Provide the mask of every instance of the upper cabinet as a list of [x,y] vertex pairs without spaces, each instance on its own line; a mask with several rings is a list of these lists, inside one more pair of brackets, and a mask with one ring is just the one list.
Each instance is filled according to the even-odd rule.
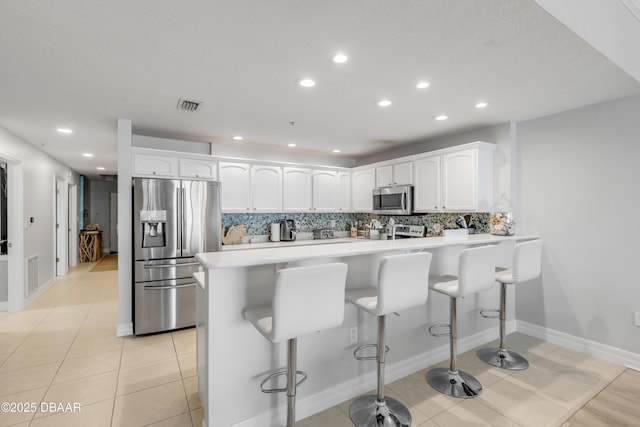
[[251,167],[249,163],[219,162],[219,173],[221,185],[221,206],[223,212],[251,212],[251,207],[250,197],[251,195],[251,186],[250,175]]
[[352,200],[353,202],[352,209],[357,212],[372,212],[373,208],[372,190],[376,187],[376,171],[373,167],[368,169],[360,169],[352,173]]
[[175,178],[178,176],[178,158],[174,156],[147,152],[133,151],[133,176],[142,177]]
[[341,171],[337,173],[337,188],[336,195],[337,203],[336,207],[338,212],[344,212],[351,211],[351,197],[352,191],[351,180],[352,176],[351,172],[345,172]]
[[215,161],[195,158],[179,158],[179,177],[201,179],[207,179],[216,180],[216,166]]
[[419,212],[458,212],[489,211],[492,203],[493,185],[493,152],[495,145],[479,142],[466,145],[462,148],[453,148],[426,154],[415,159],[414,211]]
[[223,212],[282,212],[282,167],[233,162],[220,162],[219,167],[221,186],[221,203]]
[[133,169],[132,176],[137,177],[146,177],[186,179],[216,179],[216,162],[208,156],[187,156],[175,155],[178,153],[164,152],[159,150],[139,149],[133,150]]
[[329,170],[316,170],[305,168],[284,167],[283,172],[283,204],[285,212],[334,212],[339,210],[337,205],[338,197],[337,193],[338,181],[338,172]]
[[252,210],[260,212],[282,212],[283,200],[282,196],[283,192],[282,179],[282,168],[277,166],[271,166],[254,164],[251,168],[251,190]]
[[384,187],[396,185],[409,185],[413,184],[413,161],[406,161],[390,165],[377,167],[376,170],[376,187]]
[[314,170],[312,174],[312,211],[317,212],[333,212],[337,210],[336,207],[337,173],[336,171],[319,170]]

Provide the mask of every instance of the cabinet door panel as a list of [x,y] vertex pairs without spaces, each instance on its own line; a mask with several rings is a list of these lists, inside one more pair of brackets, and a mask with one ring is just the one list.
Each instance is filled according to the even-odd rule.
[[295,212],[307,212],[311,210],[312,203],[311,196],[311,169],[301,168],[295,168],[285,167],[283,170],[283,199],[284,211]]
[[394,185],[393,176],[393,166],[384,166],[376,168],[376,184],[375,182],[376,187],[385,187]]
[[282,211],[282,168],[273,166],[253,165],[251,170],[252,194],[252,203],[253,211],[262,212],[278,212]]
[[352,175],[352,189],[353,210],[357,212],[370,212],[373,210],[372,197],[372,191],[375,187],[376,183],[376,178],[375,169],[368,169],[355,172]]
[[415,176],[414,199],[414,210],[422,212],[437,211],[442,210],[441,197],[441,181],[440,156],[434,156],[415,160]]
[[177,157],[140,153],[133,153],[133,176],[142,176],[157,177],[172,178],[177,176]]
[[250,169],[249,164],[221,162],[219,167],[221,186],[221,202],[223,211],[243,211],[245,212],[250,210]]
[[409,185],[413,184],[413,161],[408,162],[400,163],[393,165],[393,179],[394,185]]
[[179,158],[179,173],[180,177],[189,178],[214,179],[216,178],[215,162],[212,160],[195,159],[185,158]]
[[315,212],[332,212],[336,210],[336,191],[337,173],[334,171],[314,171],[312,178],[312,210]]
[[351,173],[347,172],[338,172],[337,181],[337,210],[342,212],[343,211],[351,211]]
[[443,187],[442,202],[445,209],[451,211],[472,211],[476,209],[476,150],[466,150],[456,153],[448,154],[442,156],[442,171]]

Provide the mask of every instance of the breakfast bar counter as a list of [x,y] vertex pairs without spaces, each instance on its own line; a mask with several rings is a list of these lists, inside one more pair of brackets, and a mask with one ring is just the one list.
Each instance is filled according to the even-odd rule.
[[[284,426],[286,396],[279,394],[262,394],[258,385],[267,374],[286,365],[286,345],[272,344],[263,338],[243,316],[243,309],[271,304],[275,272],[291,263],[303,261],[322,262],[340,261],[348,264],[347,289],[375,285],[379,260],[386,255],[427,250],[433,254],[431,275],[456,274],[459,252],[467,246],[496,245],[499,249],[498,265],[509,267],[514,242],[537,238],[533,236],[497,236],[486,234],[477,234],[458,238],[435,237],[394,240],[355,240],[318,244],[271,247],[197,254],[204,270],[204,281],[197,287],[196,316],[198,390],[204,413],[204,425],[220,427]],[[309,378],[298,390],[297,405],[298,419],[304,418],[372,389],[376,385],[375,363],[357,362],[351,354],[358,345],[375,342],[375,318],[359,312],[351,304],[345,304],[345,314],[342,326],[313,334],[309,340],[304,336],[299,338],[298,369],[308,372]],[[448,358],[448,340],[434,338],[427,333],[427,325],[445,322],[448,318],[448,300],[444,296],[430,294],[426,305],[404,311],[389,319],[387,327],[389,351],[387,359],[387,382],[391,382]],[[497,287],[461,301],[458,310],[461,318],[458,343],[461,351],[489,342],[498,336],[497,322],[478,316],[478,308],[496,308],[499,300]]]

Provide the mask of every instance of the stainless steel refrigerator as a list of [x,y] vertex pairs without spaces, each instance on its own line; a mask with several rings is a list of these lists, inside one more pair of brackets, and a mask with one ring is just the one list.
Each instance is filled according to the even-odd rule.
[[220,183],[212,181],[197,181],[133,178],[133,227],[134,279],[133,287],[134,302],[133,306],[134,334],[139,335],[172,330],[195,325],[195,309],[196,283],[192,273],[199,271],[199,263],[194,257],[197,252],[214,252],[220,250],[221,236]]

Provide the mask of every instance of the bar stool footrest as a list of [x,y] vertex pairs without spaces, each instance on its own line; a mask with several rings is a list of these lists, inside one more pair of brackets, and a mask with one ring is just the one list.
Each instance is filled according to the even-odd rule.
[[[263,393],[272,393],[287,392],[287,387],[281,388],[265,388],[264,385],[268,382],[280,376],[287,376],[287,371],[288,370],[284,369],[273,373],[267,376],[260,384],[260,388]],[[297,376],[302,376],[302,378],[296,382],[296,386],[302,384],[307,378],[307,373],[302,371],[296,371]]]
[[[354,351],[353,354],[354,358],[361,361],[370,360],[377,360],[377,344],[366,344],[358,346]],[[357,353],[366,348],[375,348],[376,350],[376,355],[372,356],[363,356]],[[389,347],[385,345],[385,354],[389,351]]]
[[523,370],[528,368],[529,362],[523,357],[517,353],[506,349],[494,348],[481,348],[477,353],[478,358],[488,364],[502,369],[511,370]]
[[[493,319],[500,318],[501,314],[501,310],[497,309],[483,309],[481,310],[480,311],[480,315],[484,318]],[[488,313],[496,313],[494,314],[486,314]]]
[[[430,335],[431,335],[435,337],[440,337],[451,336],[451,325],[449,324],[435,324],[431,326],[430,326],[428,330]],[[433,331],[437,328],[447,328],[449,332],[443,333],[437,333]]]

